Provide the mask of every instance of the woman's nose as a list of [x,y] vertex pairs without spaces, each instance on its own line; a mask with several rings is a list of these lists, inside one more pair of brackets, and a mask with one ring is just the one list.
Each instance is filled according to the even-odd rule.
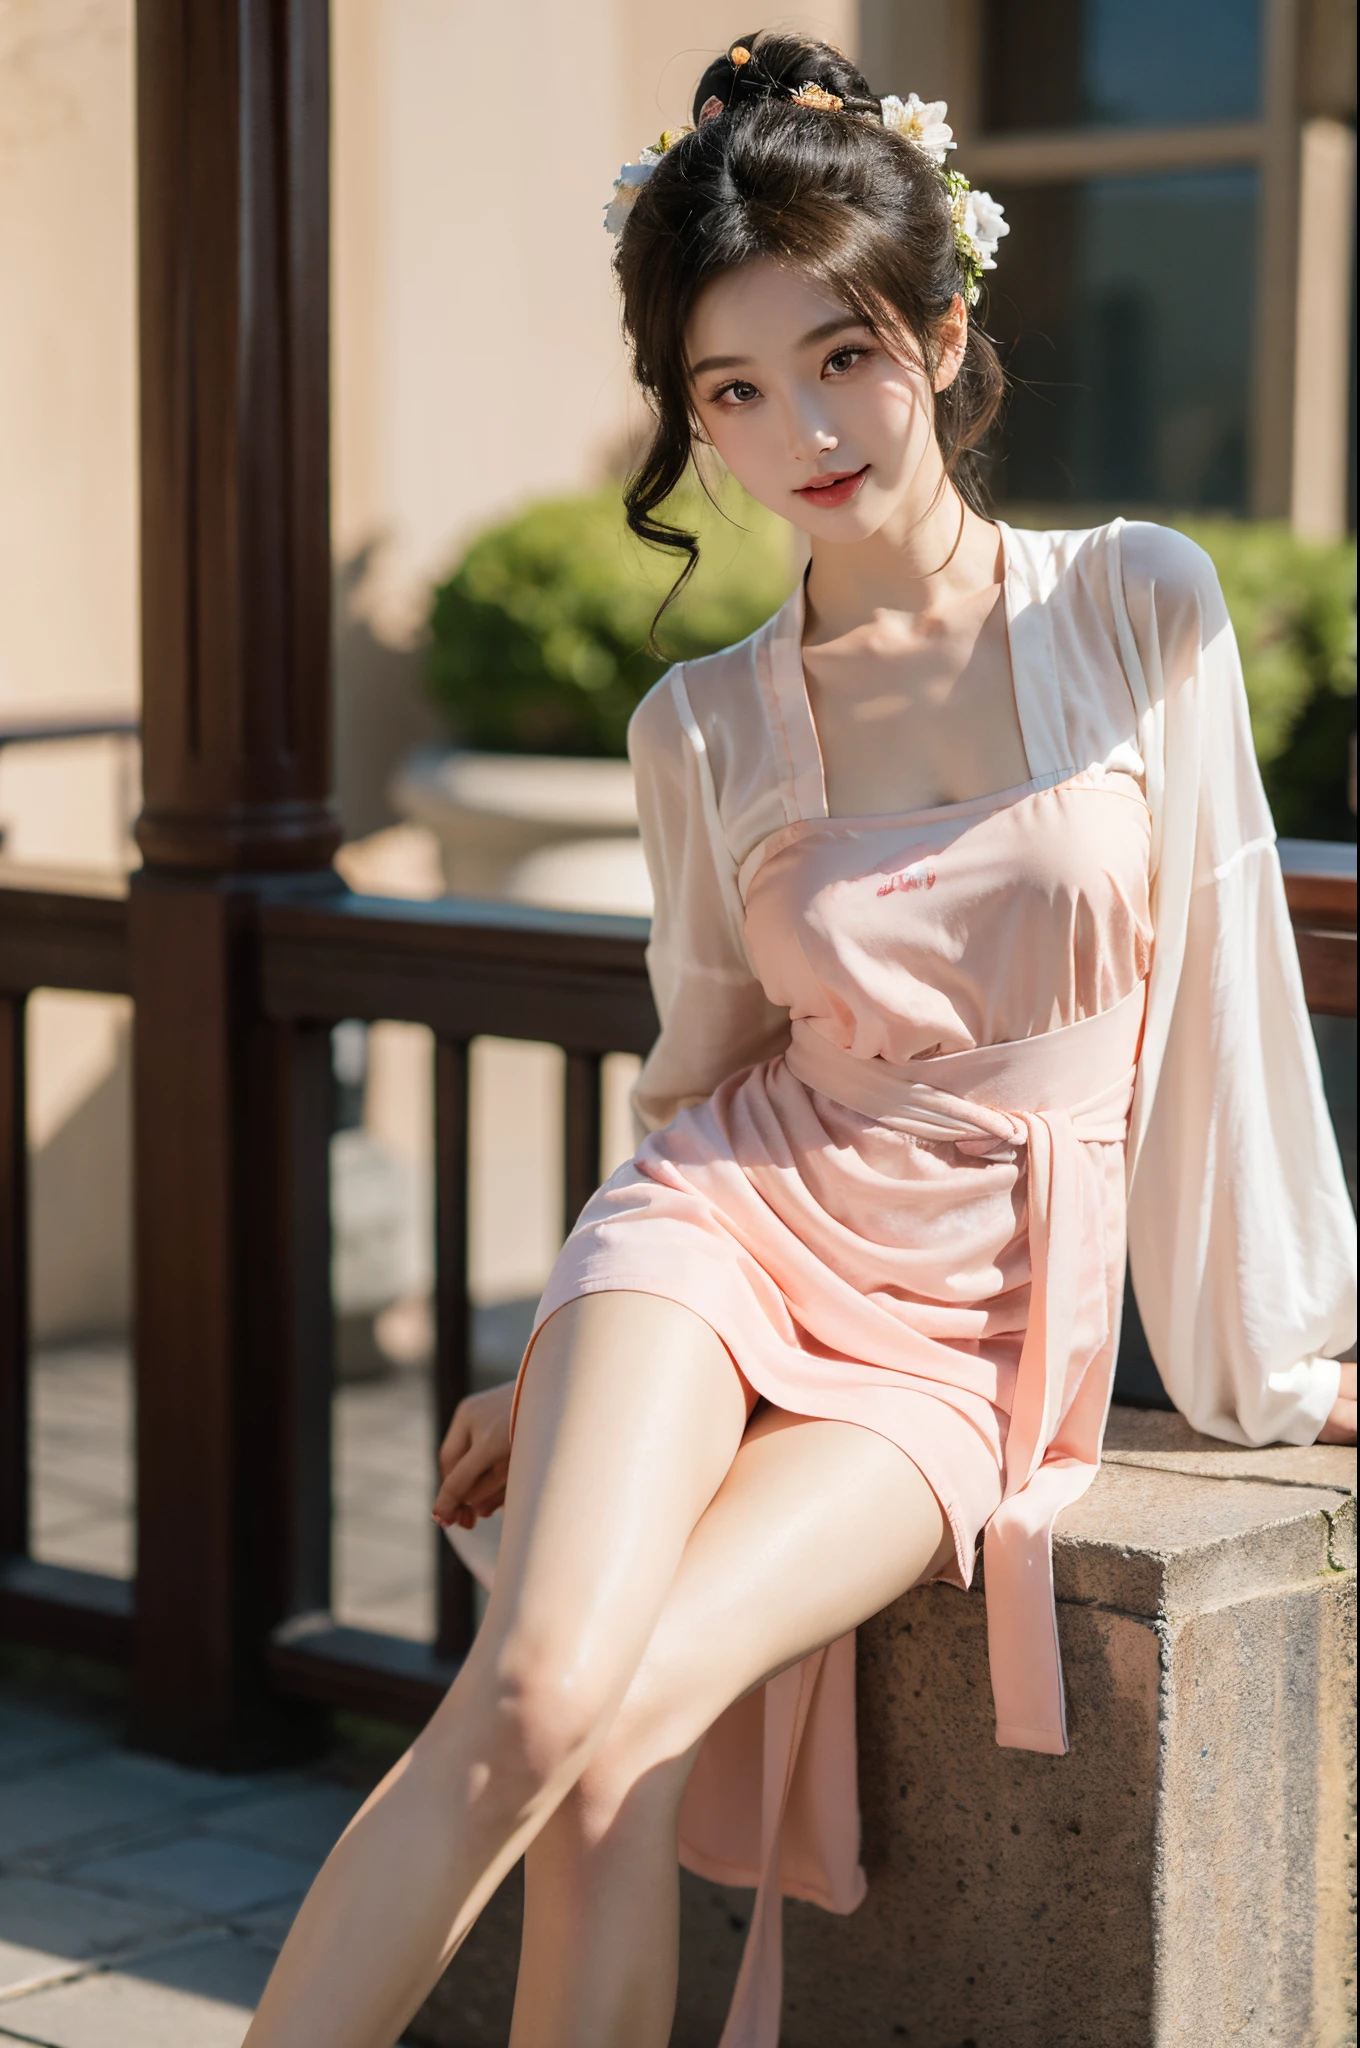
[[805,411],[794,404],[788,410],[788,432],[790,451],[796,460],[814,464],[822,454],[833,451],[838,445],[838,437],[823,420],[810,410]]

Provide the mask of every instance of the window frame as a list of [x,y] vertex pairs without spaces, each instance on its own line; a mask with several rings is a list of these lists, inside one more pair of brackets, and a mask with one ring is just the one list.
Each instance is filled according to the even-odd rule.
[[862,0],[863,59],[871,77],[896,79],[895,90],[947,98],[959,147],[954,160],[976,185],[1004,193],[1006,186],[1075,182],[1097,177],[1247,167],[1259,173],[1259,201],[1248,429],[1247,513],[1257,517],[1289,517],[1294,483],[1295,377],[1299,311],[1300,50],[1303,0],[1261,0],[1262,108],[1258,119],[1158,127],[1089,127],[987,135],[981,129],[983,0],[918,0],[909,10],[898,0]]

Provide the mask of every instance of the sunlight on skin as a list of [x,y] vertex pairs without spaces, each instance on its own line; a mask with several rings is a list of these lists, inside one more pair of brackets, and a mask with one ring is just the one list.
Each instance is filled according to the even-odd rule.
[[[905,336],[898,358],[838,301],[792,269],[764,259],[719,276],[696,301],[688,338],[695,408],[704,436],[752,495],[813,538],[815,554],[857,549],[855,563],[841,565],[857,621],[880,582],[883,602],[925,597],[912,584],[942,572],[955,590],[988,581],[997,541],[987,522],[969,515],[970,537],[982,547],[981,560],[942,571],[959,538],[960,500],[944,484],[944,467],[933,429],[933,393],[946,389],[960,368],[967,337],[967,313],[957,296],[945,324],[938,367],[932,380]],[[865,471],[862,484],[821,500],[807,489],[815,479],[850,475]],[[829,560],[819,565],[834,590],[838,573]]]
[[697,300],[688,337],[694,408],[703,436],[753,496],[810,536],[804,663],[833,815],[872,815],[986,795],[1024,783],[1030,775],[1013,691],[1001,593],[1003,558],[997,528],[967,507],[948,477],[934,428],[934,400],[957,376],[967,343],[967,310],[956,296],[942,325],[933,376],[909,336],[889,344],[805,276],[766,259],[718,277]]
[[[586,1852],[598,1822],[585,1786],[576,1821],[568,1798],[588,1770],[609,1781],[609,1742],[666,1641],[666,1613],[701,1669],[665,1672],[664,1702],[710,1696],[698,1721],[813,1645],[832,1641],[939,1566],[949,1538],[926,1480],[912,1485],[887,1440],[847,1423],[746,1424],[747,1404],[725,1347],[689,1308],[644,1294],[598,1292],[567,1304],[540,1330],[509,1468],[511,1387],[463,1403],[444,1443],[436,1520],[467,1526],[506,1499],[504,1536],[488,1615],[459,1678],[427,1729],[358,1815],[305,1900],[247,2038],[251,2048],[388,2048],[503,1874],[529,1848],[545,1912],[531,1918],[513,2048],[659,2048],[670,2033],[670,1976],[649,1961],[676,1942],[674,1814],[683,1774],[673,1770],[650,1865],[630,1850],[610,1881]],[[833,816],[860,816],[1012,789],[1028,779],[1001,598],[1004,557],[996,527],[967,507],[948,479],[932,426],[933,397],[957,375],[966,343],[966,310],[954,300],[931,375],[909,347],[893,349],[796,272],[762,261],[717,278],[699,297],[687,339],[699,428],[745,488],[811,538],[804,658]],[[610,1788],[621,1812],[647,1765],[680,1766],[697,1730],[664,1731]],[[674,1603],[711,1546],[710,1573],[686,1613]],[[1354,1369],[1330,1422],[1354,1435]],[[721,1593],[752,1595],[723,1633]],[[563,1931],[591,1981],[571,1984]]]
[[[933,427],[932,400],[959,373],[967,338],[967,310],[956,296],[943,328],[933,377],[910,342],[894,350],[832,297],[794,270],[765,259],[721,275],[697,300],[688,336],[694,408],[703,436],[752,495],[810,537],[804,662],[833,816],[870,815],[1013,788],[1029,778],[998,594],[1002,563],[995,527],[967,507],[949,482]],[[1340,1392],[1317,1441],[1350,1445],[1357,1439],[1356,1365],[1342,1365]],[[822,497],[815,479],[846,479]]]

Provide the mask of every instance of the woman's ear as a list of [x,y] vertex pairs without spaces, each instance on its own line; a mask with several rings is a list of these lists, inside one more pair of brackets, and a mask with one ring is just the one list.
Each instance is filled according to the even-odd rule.
[[933,389],[937,394],[948,388],[955,379],[962,365],[968,338],[968,319],[967,308],[961,295],[955,294],[941,324],[940,333],[940,352],[933,380]]

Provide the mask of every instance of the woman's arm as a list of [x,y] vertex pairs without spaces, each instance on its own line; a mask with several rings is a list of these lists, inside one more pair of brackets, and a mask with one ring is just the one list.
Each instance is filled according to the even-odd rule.
[[[654,913],[647,961],[662,1028],[634,1089],[633,1103],[641,1134],[666,1125],[682,1106],[702,1100],[729,1074],[780,1049],[788,1037],[788,1013],[770,1003],[748,964],[741,935],[743,916],[734,865],[723,842],[705,749],[678,670],[665,677],[639,708],[629,729],[629,749],[637,784],[640,827],[654,894]],[[432,1510],[437,1522],[468,1528],[503,1505],[508,1468],[513,1384],[465,1398],[455,1413],[440,1451],[441,1485]]]
[[735,862],[723,838],[707,750],[691,708],[681,666],[667,673],[638,708],[629,727],[629,753],[636,779],[640,829],[655,901],[647,963],[662,1029],[633,1090],[633,1107],[642,1132],[664,1127],[681,1108],[702,1100],[728,1075],[781,1049],[788,1041],[788,1012],[769,1001],[747,958],[743,937],[744,911],[737,884]]
[[1196,1429],[1240,1443],[1314,1442],[1324,1428],[1346,1428],[1338,1358],[1355,1334],[1354,1220],[1324,1097],[1269,813],[1255,760],[1236,643],[1211,562],[1184,537],[1151,526],[1130,526],[1123,533],[1123,581],[1131,623],[1150,696],[1163,705],[1164,795],[1154,905],[1156,936],[1144,1072],[1129,1204],[1129,1241],[1134,1283],[1149,1342],[1168,1392]]

